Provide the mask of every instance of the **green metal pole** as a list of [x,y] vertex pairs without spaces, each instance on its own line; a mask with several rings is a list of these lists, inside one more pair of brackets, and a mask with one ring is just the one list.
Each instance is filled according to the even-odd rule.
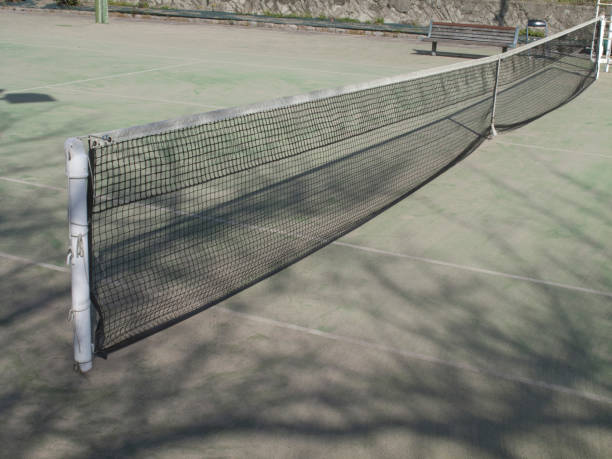
[[108,0],[101,0],[102,6],[102,23],[107,24],[108,24]]
[[95,0],[95,11],[96,23],[100,23],[107,24],[108,22],[108,0]]

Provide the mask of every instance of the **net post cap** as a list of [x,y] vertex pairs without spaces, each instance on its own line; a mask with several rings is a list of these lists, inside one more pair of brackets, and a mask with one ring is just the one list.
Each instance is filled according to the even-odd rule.
[[85,153],[85,149],[83,143],[80,139],[72,137],[66,140],[64,146],[66,157],[66,174],[70,179],[87,178],[88,176],[88,169],[89,163],[87,154]]

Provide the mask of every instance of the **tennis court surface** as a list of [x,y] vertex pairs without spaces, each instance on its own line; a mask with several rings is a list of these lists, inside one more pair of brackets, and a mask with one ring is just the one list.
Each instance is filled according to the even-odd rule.
[[94,370],[85,376],[72,372],[72,328],[67,319],[70,302],[70,275],[66,266],[67,234],[64,140],[72,136],[114,130],[202,112],[352,84],[465,61],[465,55],[497,53],[493,48],[448,48],[449,56],[427,56],[429,45],[406,39],[374,38],[215,26],[111,20],[108,26],[96,26],[90,16],[23,14],[0,10],[0,197],[0,271],[1,313],[0,395],[3,424],[0,435],[6,457],[311,457],[608,457],[612,447],[612,144],[612,77],[605,73],[574,100],[532,122],[488,140],[447,171],[368,222],[289,267],[193,317],[95,361]]

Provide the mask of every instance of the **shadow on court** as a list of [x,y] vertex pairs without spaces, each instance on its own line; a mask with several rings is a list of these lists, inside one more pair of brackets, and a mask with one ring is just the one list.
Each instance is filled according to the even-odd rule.
[[[70,302],[69,274],[0,258],[0,383],[1,443],[6,457],[172,457],[436,457],[441,458],[608,457],[612,447],[611,298],[332,245],[200,314],[96,362],[87,377],[72,373],[72,329],[67,319]],[[612,201],[609,158],[572,155],[603,132],[601,118],[588,118],[588,112],[606,112],[601,93],[611,87],[609,79],[598,82],[584,97],[596,99],[556,111],[534,128],[538,140],[567,151],[526,153],[488,141],[462,163],[342,240],[380,249],[611,291],[612,287],[611,219],[607,204]],[[62,125],[47,127],[40,120],[56,119],[59,104],[10,105],[7,99],[0,125],[24,126],[23,135],[3,139],[3,175],[59,185],[64,177],[62,142],[77,120],[92,118],[96,124],[120,113],[113,126],[135,120],[127,104],[108,112],[82,100]],[[0,251],[43,261],[62,263],[66,247],[65,192],[0,183],[4,207],[0,214]],[[284,194],[292,187],[269,187],[269,194],[251,202],[262,207],[304,196]],[[214,218],[229,218],[241,208],[233,201],[234,208],[218,206]],[[172,250],[173,237],[158,241],[157,251]],[[271,32],[251,44],[263,49],[275,35]],[[508,91],[500,103],[527,104]],[[27,120],[20,109],[38,109],[43,116]],[[191,42],[177,31],[176,51]],[[217,28],[213,38],[225,39],[231,28]],[[254,206],[245,206],[246,220],[255,221]],[[397,171],[392,163],[380,175],[392,178]],[[114,60],[120,46],[108,33]],[[326,185],[333,186],[339,175],[329,172]],[[155,26],[151,30],[163,40],[172,40]],[[151,48],[156,60],[167,50]],[[24,142],[48,138],[48,145]],[[180,209],[181,200],[162,203]],[[433,129],[422,138],[445,134]],[[31,125],[42,127],[30,138]],[[375,157],[372,168],[386,163]]]
[[[468,59],[477,59],[486,57],[490,54],[480,54],[465,52],[454,52],[436,51],[436,56],[443,57],[459,58]],[[413,53],[417,55],[422,55],[431,56],[431,50],[419,49],[413,49]]]
[[[7,456],[65,457],[172,456],[284,456],[296,452],[308,456],[369,457],[373,455],[447,457],[532,457],[540,455],[586,457],[604,457],[610,447],[611,405],[541,388],[370,348],[329,340],[276,326],[249,322],[216,307],[114,355],[107,361],[97,360],[94,372],[81,378],[70,371],[70,334],[65,319],[69,299],[67,275],[13,265],[1,273],[0,288],[10,293],[14,304],[0,322],[5,331],[0,338],[3,349],[1,408],[6,420],[2,434]],[[390,273],[401,270],[401,264],[373,261],[360,267],[376,282],[379,297],[393,297],[414,315],[419,308],[434,316],[449,317],[436,326],[416,329],[402,310],[379,309],[367,300],[353,307],[371,309],[371,322],[379,325],[378,340],[382,343],[388,322],[408,335],[417,334],[439,347],[441,356],[458,347],[494,363],[496,353],[509,348],[518,348],[533,365],[565,366],[567,362],[550,360],[532,341],[500,329],[484,313],[483,304],[461,299],[466,293],[484,286],[470,275],[453,283],[440,280],[434,284],[440,293],[436,299],[416,285],[398,284]],[[290,269],[260,286],[253,295],[242,295],[228,304],[235,310],[253,311],[253,303],[269,300],[279,308],[289,292],[297,288],[299,294],[317,287],[318,278],[306,283],[300,269]],[[565,339],[561,352],[587,356],[593,352],[588,327],[568,319],[566,307],[554,292],[550,292],[549,327]],[[597,369],[582,362],[567,384],[597,376]],[[488,283],[488,294],[502,297],[508,294],[499,284]],[[355,271],[339,269],[334,279],[344,285]],[[455,314],[456,307],[465,312],[460,321]],[[533,329],[526,318],[521,327]],[[439,277],[433,268],[427,277]]]
[[53,102],[57,100],[51,96],[47,94],[35,93],[9,93],[0,98],[0,100],[3,100],[11,104],[36,103]]
[[[0,312],[2,359],[0,407],[7,421],[0,436],[9,457],[224,456],[270,457],[291,455],[349,457],[393,456],[440,457],[605,457],[612,446],[612,389],[605,337],[610,299],[470,274],[453,275],[434,265],[410,263],[394,258],[351,252],[333,245],[231,299],[165,331],[112,355],[107,362],[97,358],[93,372],[82,378],[71,372],[70,326],[65,322],[70,299],[68,275],[7,262],[0,270],[0,291],[7,292],[12,302]],[[610,227],[610,216],[585,203],[604,202],[607,194],[552,165],[547,167],[555,181],[545,202],[519,185],[531,177],[508,183],[508,174],[495,174],[487,162],[471,161],[475,153],[459,167],[471,172],[459,180],[446,174],[437,179],[451,185],[454,180],[503,195],[506,209],[570,232],[571,239],[581,241],[583,251],[606,252],[602,242],[574,220],[596,227]],[[543,279],[542,266],[557,265],[571,272],[578,262],[552,250],[535,265],[527,263],[499,227],[442,206],[436,181],[388,211],[411,215],[420,206],[437,215],[433,236],[442,228],[453,228],[460,233],[479,234],[507,258],[503,262],[525,266],[524,275]],[[41,231],[45,223],[14,228],[21,233]],[[603,272],[591,282],[610,283]],[[443,199],[450,208],[460,200],[447,196]],[[288,193],[275,193],[276,199],[285,199]],[[159,251],[173,241],[160,241]],[[279,322],[257,321],[270,316]],[[337,340],[345,335],[354,341]],[[389,215],[378,218],[390,223]],[[232,310],[252,316],[237,316]]]

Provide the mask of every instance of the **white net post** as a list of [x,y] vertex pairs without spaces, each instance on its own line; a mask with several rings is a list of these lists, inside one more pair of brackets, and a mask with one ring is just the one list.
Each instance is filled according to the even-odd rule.
[[610,63],[612,52],[612,16],[608,22],[608,48],[606,52],[606,72],[610,72]]
[[498,90],[499,84],[500,71],[502,55],[499,55],[497,60],[495,81],[492,106],[491,115],[491,124],[490,137],[496,137],[497,133],[495,126],[495,116],[497,101]]
[[604,27],[607,23],[608,32],[607,43],[605,54],[605,71],[609,73],[610,64],[612,49],[612,3],[608,8],[608,15],[607,22],[605,19],[603,22]]
[[599,77],[600,69],[600,62],[603,57],[604,53],[604,36],[606,21],[605,15],[601,15],[599,18],[599,34],[597,55],[596,64],[596,79],[600,78]]
[[70,312],[70,317],[74,325],[74,352],[75,368],[82,372],[88,372],[92,367],[93,353],[91,321],[91,308],[89,286],[88,216],[87,207],[88,174],[89,168],[88,158],[82,140],[71,138],[65,142],[66,162],[66,171],[68,178],[69,204],[69,227],[70,247],[68,260],[71,270],[71,284],[72,302]]
[[[600,20],[600,28],[599,45],[598,50],[592,49],[592,56],[596,51],[598,56],[596,56],[598,64],[606,64],[605,71],[608,72],[610,63],[610,52],[612,45],[610,41],[612,38],[612,3],[599,0],[596,3],[596,18]],[[607,39],[607,46],[604,45],[604,41],[606,28],[607,27],[609,31]],[[599,75],[599,67],[598,69],[598,77]]]

